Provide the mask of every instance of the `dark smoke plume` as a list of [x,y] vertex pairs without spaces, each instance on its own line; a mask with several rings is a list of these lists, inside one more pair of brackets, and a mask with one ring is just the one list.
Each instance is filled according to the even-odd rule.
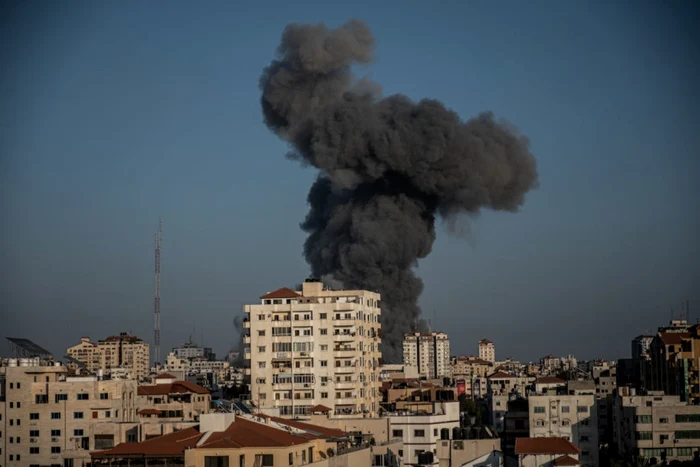
[[477,215],[482,208],[515,211],[523,204],[525,193],[537,185],[536,161],[529,150],[529,141],[507,124],[486,113],[465,122],[438,101],[427,99],[415,102],[402,95],[380,97],[380,86],[366,79],[355,79],[350,66],[368,64],[373,60],[374,36],[363,22],[352,20],[337,29],[329,29],[323,25],[289,24],[283,33],[276,59],[265,69],[260,81],[264,119],[267,126],[294,148],[289,156],[319,169],[321,173],[308,194],[310,211],[301,226],[309,235],[304,247],[305,256],[315,277],[330,276],[347,287],[377,290],[382,294],[383,357],[387,361],[400,361],[403,335],[418,326],[420,311],[417,303],[424,284],[412,271],[418,259],[428,256],[434,243],[436,215],[448,220],[458,214]]

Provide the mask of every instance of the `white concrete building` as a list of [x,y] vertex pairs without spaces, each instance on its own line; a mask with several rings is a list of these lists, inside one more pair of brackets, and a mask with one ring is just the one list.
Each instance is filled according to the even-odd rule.
[[549,394],[530,394],[529,399],[529,414],[530,438],[563,438],[569,441],[581,450],[580,459],[581,467],[592,467],[598,465],[598,419],[596,398],[594,394],[565,395]]
[[495,344],[491,341],[487,339],[483,339],[478,342],[479,354],[479,358],[488,362],[495,363]]
[[431,379],[451,376],[450,357],[450,349],[449,338],[445,333],[439,332],[432,332],[428,333],[413,333],[405,335],[403,343],[403,355],[404,365],[416,367],[420,376],[427,379]]
[[444,436],[443,432],[447,434],[447,439],[452,439],[452,430],[460,426],[459,402],[435,402],[433,408],[433,414],[417,413],[394,414],[390,416],[390,429],[392,438],[398,437],[403,439],[403,446],[402,456],[404,465],[418,465],[418,457],[420,453],[431,451],[434,455],[433,462],[425,465],[439,465],[439,460],[437,454],[438,443]]
[[331,290],[318,281],[306,280],[300,292],[284,288],[262,295],[260,304],[244,306],[245,347],[244,356],[249,365],[251,400],[260,408],[277,408],[282,416],[306,415],[311,407],[321,405],[332,409],[335,414],[365,414],[370,416],[378,413],[381,397],[379,392],[380,384],[379,371],[381,333],[380,328],[380,297],[379,293],[362,290]]

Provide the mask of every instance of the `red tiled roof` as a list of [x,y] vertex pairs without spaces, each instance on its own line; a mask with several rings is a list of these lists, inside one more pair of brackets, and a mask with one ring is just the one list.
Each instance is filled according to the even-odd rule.
[[684,338],[686,339],[691,337],[690,333],[684,332],[668,332],[664,333],[660,333],[659,336],[662,341],[663,341],[664,345],[680,345]]
[[558,466],[576,466],[580,464],[581,463],[577,460],[567,455],[565,455],[555,459],[554,464]]
[[490,379],[498,379],[515,378],[515,377],[507,373],[500,371],[496,372],[491,375],[487,377]]
[[518,454],[551,454],[564,455],[571,454],[576,455],[580,453],[580,449],[564,438],[558,438],[553,437],[549,438],[516,438],[515,453]]
[[177,378],[173,375],[168,373],[163,373],[156,376],[155,379],[173,379]]
[[122,443],[109,450],[91,452],[91,457],[114,457],[118,458],[124,456],[163,456],[184,457],[184,451],[190,448],[194,448],[203,435],[198,431],[198,427],[193,427],[161,436],[138,443]]
[[151,409],[145,408],[147,409],[142,409],[138,411],[138,414],[141,415],[156,415],[160,414],[160,411],[156,409]]
[[252,447],[260,448],[267,447],[286,447],[306,443],[313,439],[318,439],[311,435],[305,435],[293,434],[284,430],[242,418],[236,417],[234,422],[230,424],[228,428],[221,432],[214,432],[197,448],[208,449],[218,449]]
[[564,384],[567,382],[559,378],[548,376],[544,376],[539,378],[535,379],[535,384]]
[[319,404],[308,409],[308,411],[312,413],[317,412],[327,413],[331,411],[332,409],[323,405]]
[[146,385],[138,386],[138,396],[147,396],[162,395],[187,393],[204,394],[209,394],[210,392],[206,389],[188,381],[176,381],[172,383],[166,383],[151,385]]
[[290,298],[297,298],[302,296],[294,291],[288,288],[284,287],[268,293],[260,297],[262,299],[269,299]]

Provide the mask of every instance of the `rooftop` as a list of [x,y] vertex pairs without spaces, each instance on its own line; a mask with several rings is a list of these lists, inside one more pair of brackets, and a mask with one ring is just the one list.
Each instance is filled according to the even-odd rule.
[[549,437],[549,438],[544,437],[542,438],[516,438],[515,454],[543,454],[572,455],[577,455],[581,452],[579,448],[564,438]]
[[542,376],[544,377],[540,377],[535,380],[535,384],[566,384],[566,381],[556,377],[546,376]]
[[173,381],[175,382],[150,385],[140,385],[138,388],[138,396],[148,396],[191,393],[200,394],[207,394],[211,393],[207,389],[188,381]]
[[283,287],[268,293],[260,297],[262,299],[274,299],[293,298],[297,298],[303,296],[298,293],[287,287]]

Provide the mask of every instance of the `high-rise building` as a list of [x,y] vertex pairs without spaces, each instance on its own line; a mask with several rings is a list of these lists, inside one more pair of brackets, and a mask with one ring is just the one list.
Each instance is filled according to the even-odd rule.
[[109,375],[113,369],[125,369],[133,379],[144,380],[150,374],[150,356],[149,345],[136,336],[132,336],[127,333],[120,333],[120,336],[111,336],[96,343],[91,342],[89,337],[82,337],[80,343],[67,349],[67,355],[85,364],[86,369],[92,373],[96,373],[101,370],[105,375]]
[[632,356],[633,359],[639,359],[644,358],[649,356],[649,352],[651,344],[654,338],[654,335],[639,335],[633,339],[631,344]]
[[419,375],[428,379],[450,376],[450,348],[448,336],[444,333],[440,332],[432,332],[428,333],[413,333],[405,335],[403,343],[403,352],[404,364],[417,367]]
[[479,354],[479,358],[486,361],[493,363],[495,362],[495,346],[493,342],[487,339],[483,339],[478,342]]
[[186,359],[203,359],[212,361],[217,358],[211,348],[199,346],[190,339],[189,341],[181,346],[173,348],[173,353],[177,358]]
[[301,292],[284,288],[262,295],[260,304],[245,305],[244,334],[244,356],[249,365],[251,400],[260,408],[278,408],[283,416],[306,415],[310,408],[318,405],[326,407],[336,415],[365,414],[369,416],[377,414],[381,397],[379,391],[380,385],[380,297],[379,293],[363,290],[331,290],[317,280],[309,279],[303,284]]

